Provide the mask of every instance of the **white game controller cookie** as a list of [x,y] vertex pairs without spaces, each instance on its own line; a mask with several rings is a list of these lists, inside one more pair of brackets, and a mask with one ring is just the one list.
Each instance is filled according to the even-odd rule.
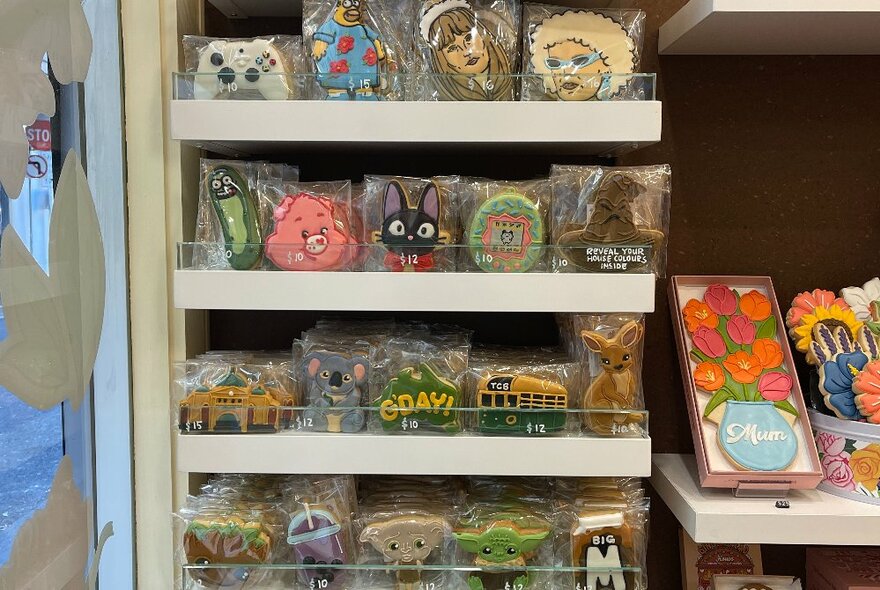
[[255,39],[250,41],[236,41],[214,40],[201,50],[196,79],[194,83],[194,98],[200,100],[209,100],[224,92],[232,92],[244,90],[258,90],[266,100],[285,100],[289,98],[290,90],[286,77],[287,72],[281,60],[279,52],[269,39]]

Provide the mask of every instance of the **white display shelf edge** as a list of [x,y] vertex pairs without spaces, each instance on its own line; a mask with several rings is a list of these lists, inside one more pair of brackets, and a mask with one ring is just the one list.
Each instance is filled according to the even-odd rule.
[[339,434],[290,432],[277,434],[177,434],[177,471],[196,473],[335,473],[358,474],[561,476],[622,476],[643,477],[651,474],[650,438],[560,437],[499,437],[472,435],[444,436],[364,434],[347,435]]
[[727,489],[700,488],[695,457],[690,455],[658,454],[653,456],[652,485],[692,538],[698,543],[795,544],[814,545],[876,545],[880,539],[880,506],[856,502],[815,490],[792,490],[787,497],[790,508],[776,508],[776,498],[737,498]]
[[691,0],[660,27],[659,54],[740,55],[867,55],[880,54],[880,4],[875,0],[842,0],[831,2],[824,0]]
[[657,101],[559,102],[543,101],[521,102],[382,102],[212,100],[173,100],[171,106],[171,132],[174,139],[218,152],[243,155],[276,151],[298,144],[320,145],[369,143],[374,146],[446,146],[458,148],[477,145],[498,144],[526,146],[536,144],[552,145],[556,150],[592,154],[620,153],[660,141],[662,124],[661,103]]
[[174,272],[174,303],[177,308],[194,309],[374,311],[552,312],[653,312],[655,303],[655,274],[543,273],[497,274],[478,272],[464,273],[304,272],[211,270],[179,270]]

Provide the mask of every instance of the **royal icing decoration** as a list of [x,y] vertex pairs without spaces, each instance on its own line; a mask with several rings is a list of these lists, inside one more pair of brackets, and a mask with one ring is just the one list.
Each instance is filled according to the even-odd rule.
[[[582,399],[582,408],[586,410],[633,410],[639,386],[639,372],[636,365],[636,345],[642,340],[643,332],[642,325],[635,321],[629,321],[608,338],[594,331],[584,330],[581,336],[588,350],[598,355],[602,372],[593,380]],[[637,413],[585,413],[582,419],[585,425],[594,432],[607,435],[613,433],[616,425],[640,421],[643,417]]]
[[448,432],[459,432],[462,427],[457,409],[460,405],[461,395],[459,388],[452,382],[443,378],[428,364],[423,363],[416,367],[405,367],[397,376],[389,380],[378,402],[380,416],[384,430],[418,430],[428,426],[434,426]]
[[703,411],[704,418],[717,425],[717,440],[719,448],[737,469],[752,471],[778,471],[786,469],[798,455],[798,441],[792,426],[800,415],[790,400],[794,380],[784,365],[784,357],[777,332],[777,322],[769,298],[758,290],[739,291],[720,284],[707,286],[701,299],[690,299],[681,311],[691,344],[689,355],[692,362],[692,378],[697,388],[711,395]]
[[449,233],[440,229],[441,209],[440,188],[433,181],[428,183],[421,192],[417,206],[410,206],[407,191],[399,182],[392,180],[387,184],[383,200],[383,218],[381,230],[373,234],[373,241],[384,245],[388,252],[384,262],[387,269],[394,271],[428,271],[434,267],[434,252],[438,244],[449,242]]
[[645,191],[645,187],[623,173],[612,173],[604,178],[597,189],[590,216],[584,228],[564,233],[557,241],[561,254],[576,267],[592,272],[613,272],[646,271],[661,251],[665,236],[664,232],[637,226],[633,209],[633,200]]
[[381,35],[365,23],[367,0],[337,0],[334,11],[314,34],[312,55],[318,72],[318,82],[328,93],[327,98],[333,100],[380,100],[376,92],[380,86],[381,68],[386,58]]
[[507,190],[483,203],[474,216],[469,233],[469,243],[475,263],[483,270],[489,272],[525,272],[537,263],[541,256],[544,239],[544,224],[537,206],[528,198],[513,190]]
[[312,429],[320,431],[353,433],[362,429],[365,422],[364,411],[358,409],[368,386],[367,369],[369,365],[367,359],[361,356],[347,356],[325,351],[318,351],[306,355],[302,362],[302,377],[305,387],[308,407],[303,414],[304,422]]
[[227,166],[216,166],[207,175],[207,187],[210,200],[218,219],[225,242],[225,256],[231,267],[237,270],[249,270],[258,265],[262,258],[263,249],[261,231],[256,206],[246,182],[234,168]]
[[357,243],[352,235],[346,216],[339,211],[330,197],[306,193],[285,196],[274,212],[275,227],[273,233],[266,239],[266,256],[278,267],[287,270],[312,271],[340,269],[354,257],[353,244]]

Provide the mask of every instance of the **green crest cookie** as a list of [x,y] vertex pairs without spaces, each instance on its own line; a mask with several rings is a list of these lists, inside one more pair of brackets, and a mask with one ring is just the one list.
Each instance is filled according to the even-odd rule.
[[410,367],[405,368],[388,382],[377,402],[381,422],[384,430],[416,430],[432,426],[448,432],[457,432],[462,429],[457,409],[460,405],[461,392],[456,385],[440,376],[427,364],[421,363],[418,368]]

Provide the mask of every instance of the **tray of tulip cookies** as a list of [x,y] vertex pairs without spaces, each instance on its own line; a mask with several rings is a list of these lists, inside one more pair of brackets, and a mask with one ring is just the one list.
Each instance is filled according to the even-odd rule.
[[764,491],[779,493],[792,488],[813,488],[823,479],[818,456],[812,441],[807,411],[794,368],[782,320],[770,277],[710,276],[674,276],[670,283],[670,302],[701,483],[705,487],[735,488],[742,492],[760,493]]
[[803,353],[810,368],[809,402],[812,407],[809,412],[812,429],[824,476],[818,487],[828,493],[867,503],[880,504],[880,367],[880,278],[875,277],[860,287],[852,286],[840,290],[839,296],[831,291],[819,289],[800,293],[794,297],[786,317],[786,325],[797,350]]

